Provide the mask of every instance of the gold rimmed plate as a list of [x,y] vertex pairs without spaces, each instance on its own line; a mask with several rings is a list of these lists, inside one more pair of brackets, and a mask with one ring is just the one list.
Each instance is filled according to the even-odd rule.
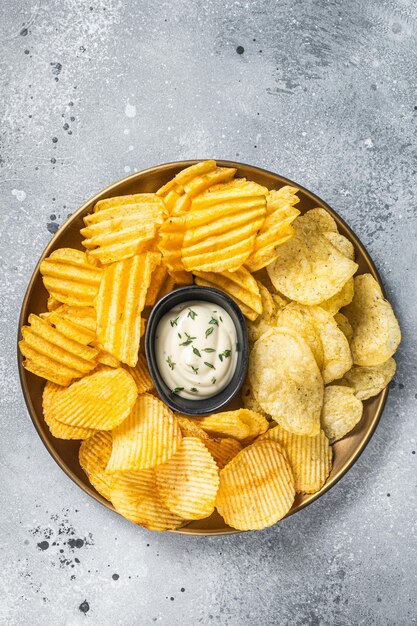
[[[110,197],[143,192],[154,192],[182,169],[193,164],[198,160],[190,160],[159,165],[136,173],[109,186],[84,203],[60,228],[50,241],[40,258],[29,283],[23,302],[19,322],[19,340],[21,326],[25,324],[30,313],[38,314],[46,310],[47,292],[43,285],[39,268],[42,260],[56,249],[62,247],[70,247],[82,249],[80,231],[83,226],[83,217],[90,212],[97,201]],[[79,465],[78,454],[80,442],[56,439],[51,434],[43,419],[42,404],[44,380],[23,369],[23,360],[18,349],[18,361],[21,384],[24,396],[31,418],[40,437],[51,455],[65,473],[83,490],[110,510],[114,510],[111,504],[95,491]],[[298,495],[288,515],[292,515],[317,499],[332,487],[354,464],[368,443],[380,419],[388,393],[387,387],[379,395],[364,402],[363,417],[357,426],[343,439],[333,445],[333,466],[329,478],[321,490],[314,494]],[[304,212],[317,206],[324,207],[336,220],[339,231],[353,243],[359,268],[358,273],[371,273],[384,291],[380,277],[364,246],[343,220],[324,202],[314,194],[296,183],[271,172],[249,165],[227,161],[217,161],[218,165],[237,168],[237,177],[246,177],[270,189],[279,188],[284,185],[293,185],[299,189],[300,202],[296,207]],[[193,522],[181,529],[173,532],[195,535],[218,535],[239,532],[227,526],[216,512],[209,518]]]

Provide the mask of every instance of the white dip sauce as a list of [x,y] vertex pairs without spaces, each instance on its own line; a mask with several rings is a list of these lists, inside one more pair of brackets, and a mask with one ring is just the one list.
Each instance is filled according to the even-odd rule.
[[232,379],[237,363],[237,338],[235,326],[229,314],[221,307],[212,302],[200,301],[189,301],[176,306],[161,318],[156,330],[155,341],[155,351],[158,368],[167,386],[175,393],[184,398],[193,399],[212,397],[224,389]]

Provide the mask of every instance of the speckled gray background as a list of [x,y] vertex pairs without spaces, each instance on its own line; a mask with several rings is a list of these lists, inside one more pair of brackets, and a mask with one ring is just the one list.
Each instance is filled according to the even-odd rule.
[[[0,485],[1,549],[0,623],[13,625],[148,624],[294,625],[417,624],[416,489],[417,485],[416,424],[416,242],[417,6],[414,0],[280,0],[130,1],[102,0],[5,0],[0,7],[1,72],[1,303],[1,481]],[[302,183],[327,200],[353,227],[371,252],[402,324],[404,339],[398,355],[399,368],[380,426],[359,462],[333,490],[307,509],[265,532],[210,539],[148,533],[126,522],[89,499],[58,468],[43,447],[32,426],[20,392],[15,361],[15,335],[20,303],[36,260],[52,234],[71,212],[96,191],[130,172],[162,162],[198,157],[235,159],[271,169]]]

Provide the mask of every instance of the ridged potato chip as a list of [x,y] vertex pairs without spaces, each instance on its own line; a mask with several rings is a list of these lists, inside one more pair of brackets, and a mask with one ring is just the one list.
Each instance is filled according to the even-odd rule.
[[99,201],[94,208],[94,212],[84,217],[85,228],[81,229],[81,235],[86,238],[81,242],[89,253],[89,258],[96,258],[103,264],[109,264],[129,258],[147,250],[156,236],[158,227],[162,224],[167,214],[163,200],[152,192],[111,198]]
[[323,380],[313,354],[307,343],[302,337],[290,332],[274,329],[263,335],[255,344],[250,354],[248,375],[255,397],[265,412],[272,416],[275,421],[291,432],[313,436],[319,433],[320,423],[320,415],[323,399]]
[[197,417],[193,419],[201,428],[210,434],[227,437],[231,437],[245,443],[250,441],[267,430],[269,425],[268,422],[263,415],[254,412],[247,409],[239,409],[234,411],[230,411],[214,414],[204,417]]
[[175,189],[178,194],[184,193],[184,186],[186,185],[194,179],[216,169],[216,160],[205,160],[207,161],[202,161],[181,170],[176,176],[161,187],[156,193],[160,197],[166,197],[168,193]]
[[182,438],[179,426],[171,410],[161,401],[149,394],[144,394],[139,396],[128,418],[113,430],[113,447],[111,456],[107,467],[108,471],[140,470],[150,468],[165,462],[176,452]]
[[53,298],[61,302],[69,305],[92,306],[98,291],[102,275],[103,270],[97,267],[89,262],[85,253],[76,249],[66,248],[61,248],[56,250],[47,258],[42,261],[40,269],[45,287]]
[[266,217],[261,227],[256,236],[254,248],[250,256],[245,263],[245,266],[252,272],[259,270],[274,261],[279,255],[279,246],[293,235],[293,231],[291,224],[299,214],[299,210],[294,208],[294,205],[298,203],[299,199],[296,194],[299,189],[289,186],[285,186],[278,190],[270,190],[266,197]]
[[294,481],[291,470],[280,445],[274,441],[267,440],[256,442],[243,450],[220,472],[220,482],[216,502],[216,508],[227,524],[233,528],[240,530],[253,530],[269,527],[281,519],[289,512],[295,497]]
[[324,350],[320,335],[315,325],[311,315],[310,308],[295,302],[291,302],[284,308],[278,311],[276,327],[283,330],[287,329],[300,336],[306,341],[312,352],[320,370],[323,370],[324,358]]
[[258,289],[260,294],[262,310],[261,315],[257,317],[257,319],[253,321],[248,321],[247,327],[249,342],[252,344],[266,332],[276,325],[277,313],[277,307],[271,294],[263,284],[258,281],[257,282]]
[[162,263],[155,267],[152,273],[150,284],[146,294],[145,306],[153,306],[160,298],[159,294],[163,289],[166,282],[168,278],[168,271],[166,266]]
[[98,351],[73,338],[72,327],[70,331],[66,328],[57,329],[52,326],[47,319],[43,319],[31,313],[28,320],[29,326],[22,327],[22,339],[19,343],[20,350],[25,359],[23,364],[25,368],[35,374],[60,385],[67,386],[72,380],[84,376],[96,367]]
[[291,433],[278,425],[269,430],[258,438],[257,442],[266,439],[275,441],[280,444],[287,456],[294,477],[295,489],[296,493],[315,493],[324,485],[332,467],[332,449],[327,438],[321,429],[318,435],[312,437]]
[[353,329],[348,319],[344,314],[339,312],[333,317],[336,323],[350,344],[353,336]]
[[155,468],[155,473],[158,492],[161,499],[169,510],[180,517],[191,520],[203,519],[213,513],[219,482],[219,470],[212,456],[200,439],[192,437],[184,437],[174,455],[165,463]]
[[138,358],[138,362],[134,368],[127,366],[124,367],[131,375],[134,379],[137,386],[138,392],[140,395],[151,390],[154,388],[154,384],[148,368],[146,357],[144,355],[140,354]]
[[219,468],[221,469],[242,449],[242,445],[237,440],[230,438],[213,437],[207,434],[200,426],[195,423],[195,420],[179,414],[175,414],[184,437],[196,437],[202,441],[216,462]]
[[42,405],[45,423],[47,424],[52,435],[56,438],[70,440],[82,440],[93,436],[98,431],[88,428],[76,427],[64,424],[51,415],[51,406],[53,406],[55,399],[61,392],[65,390],[65,387],[49,381],[48,380],[43,390]]
[[98,430],[112,430],[127,418],[135,402],[137,395],[136,385],[131,375],[122,368],[114,369],[101,366],[100,370],[75,382],[54,397],[49,408],[50,416],[65,424],[75,427],[90,428]]
[[379,394],[390,382],[394,376],[396,371],[396,364],[394,359],[390,358],[386,362],[379,365],[367,367],[358,366],[354,365],[351,370],[345,373],[344,378],[335,382],[339,385],[347,385],[353,389],[356,397],[363,401]]
[[47,302],[47,310],[50,312],[55,310],[61,306],[62,306],[62,303],[58,301],[58,300],[51,296],[49,296]]
[[319,307],[306,307],[309,311],[318,333],[323,347],[323,365],[321,369],[324,383],[327,384],[342,377],[352,366],[352,356],[349,344],[344,334],[338,326],[333,316],[328,313]]
[[159,253],[147,252],[119,262],[112,264],[105,269],[95,305],[97,316],[97,338],[104,350],[111,354],[122,362],[134,367],[137,363],[141,332],[141,313],[145,304],[146,293],[150,283],[152,271],[160,259]]
[[233,272],[226,271],[221,273],[194,271],[195,281],[197,285],[215,288],[219,289],[227,293],[238,305],[245,317],[250,320],[255,320],[262,312],[262,305],[260,292],[256,281],[246,268],[242,267]]
[[330,298],[321,303],[318,305],[329,313],[334,316],[342,307],[346,306],[351,303],[354,295],[354,279],[350,278],[343,286],[340,291]]
[[279,256],[274,262],[267,266],[267,270],[272,282],[277,290],[289,298],[307,305],[314,305],[330,298],[340,291],[348,279],[352,277],[358,268],[357,264],[338,251],[328,240],[310,217],[310,211],[304,215],[300,216],[293,221],[294,235],[279,248]]
[[385,299],[377,282],[370,273],[355,277],[354,297],[351,303],[342,311],[348,319],[353,329],[353,336],[351,342],[352,357],[355,364],[367,367],[381,364],[385,362],[393,355],[401,341],[401,333],[399,325],[390,303]]
[[343,437],[352,430],[361,419],[363,411],[363,406],[361,401],[356,397],[352,388],[346,386],[330,385],[325,388],[323,407],[321,417],[321,425],[328,439],[333,443]]
[[113,505],[117,512],[132,522],[150,530],[161,531],[179,528],[188,522],[167,509],[158,494],[154,469],[145,469],[140,471],[134,471],[118,472],[113,475],[111,483],[110,498]]
[[110,457],[112,448],[112,433],[107,431],[99,431],[91,437],[83,441],[80,447],[79,454],[79,461],[90,482],[97,491],[106,499],[110,501],[111,491],[111,475],[106,470],[107,463]]
[[209,188],[217,184],[229,181],[233,178],[236,172],[236,168],[217,167],[211,171],[196,177],[191,180],[183,186],[184,194],[179,196],[173,203],[171,198],[169,198],[169,203],[171,207],[171,216],[180,215],[189,211],[193,198]]
[[192,284],[192,273],[185,271],[182,259],[182,248],[184,237],[186,231],[185,216],[178,217],[171,217],[166,220],[159,230],[158,248],[162,254],[163,262],[166,265],[168,272],[177,285],[182,285]]

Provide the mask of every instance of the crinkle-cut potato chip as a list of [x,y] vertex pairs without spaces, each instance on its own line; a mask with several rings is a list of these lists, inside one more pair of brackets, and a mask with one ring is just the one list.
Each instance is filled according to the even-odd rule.
[[323,365],[321,369],[324,383],[327,384],[342,377],[352,366],[352,356],[349,344],[343,332],[338,326],[333,316],[328,313],[320,307],[305,307],[310,312],[314,324],[321,341],[323,349]]
[[265,412],[272,416],[275,421],[291,432],[313,436],[318,434],[320,426],[320,415],[323,399],[323,380],[313,354],[307,342],[301,337],[292,332],[285,330],[273,329],[262,336],[255,344],[250,354],[248,375],[255,397]]
[[91,335],[95,337],[96,329],[96,313],[94,307],[72,306],[66,304],[62,304],[53,312],[60,316],[67,319],[80,326],[91,331]]
[[111,198],[99,201],[94,208],[94,212],[84,217],[85,228],[81,229],[81,235],[86,238],[81,242],[89,253],[89,258],[96,258],[103,264],[109,264],[129,258],[148,249],[151,243],[156,237],[158,227],[162,224],[167,214],[163,200],[155,194],[149,193],[143,193]]
[[200,439],[193,437],[183,437],[177,450],[167,462],[155,468],[155,473],[158,492],[161,499],[167,508],[175,514],[185,519],[194,520],[206,518],[213,513],[219,482],[219,471],[216,463],[209,451]]
[[152,271],[160,259],[159,253],[149,252],[109,265],[105,270],[96,301],[97,325],[97,338],[104,350],[108,352],[122,362],[134,367],[137,362],[141,331],[141,313],[145,304],[146,293],[150,283]]
[[45,287],[51,296],[60,302],[70,305],[87,306],[92,306],[97,294],[101,279],[103,270],[95,266],[88,261],[85,253],[76,249],[66,248],[60,248],[51,253],[52,254],[41,262],[40,269]]
[[349,387],[335,384],[325,387],[324,399],[321,417],[321,426],[330,442],[333,443],[342,438],[354,428],[361,419],[363,411],[363,403],[356,397],[353,389]]
[[111,454],[112,446],[112,433],[108,431],[99,431],[89,438],[83,441],[80,447],[79,454],[79,461],[90,482],[97,491],[106,499],[110,501],[111,489],[111,474],[106,471],[106,466]]
[[110,499],[117,512],[132,522],[150,530],[158,531],[171,530],[179,528],[188,522],[168,510],[158,495],[155,473],[153,469],[145,469],[140,471],[116,472],[112,478],[110,492]]
[[155,267],[152,273],[150,284],[146,294],[145,306],[153,306],[160,298],[160,293],[163,289],[166,282],[168,278],[168,271],[166,266],[162,263]]
[[178,217],[169,217],[160,228],[159,233],[158,248],[162,255],[163,263],[166,265],[168,272],[177,285],[182,285],[192,284],[192,273],[185,271],[181,254],[184,236],[186,231],[185,216]]
[[290,467],[280,445],[273,440],[258,441],[241,451],[220,473],[220,482],[216,502],[216,508],[227,524],[233,528],[240,530],[253,530],[265,528],[272,525],[281,519],[289,512],[295,497],[294,481]]
[[338,326],[345,336],[349,343],[350,343],[351,340],[353,336],[353,330],[347,317],[342,313],[339,312],[334,315],[334,318]]
[[42,404],[45,423],[47,424],[52,435],[57,438],[69,440],[80,440],[89,438],[97,431],[89,428],[76,427],[64,424],[51,415],[51,406],[53,406],[54,401],[61,392],[65,390],[63,386],[47,381],[43,391]]
[[230,411],[214,414],[204,417],[197,417],[193,419],[201,428],[210,434],[214,435],[234,438],[241,442],[246,443],[250,441],[267,430],[269,425],[264,416],[247,409],[238,409],[234,411]]
[[183,195],[178,195],[179,191],[178,187],[176,192],[178,196],[174,202],[172,196],[168,199],[170,207],[170,214],[174,216],[181,215],[189,211],[193,198],[200,194],[209,188],[217,184],[229,181],[233,178],[236,172],[236,168],[216,167],[215,169],[199,176],[197,176],[183,186]]
[[196,424],[194,420],[179,414],[175,414],[184,437],[196,437],[202,441],[216,462],[219,468],[221,469],[242,449],[242,445],[237,440],[230,438],[213,437],[207,434],[200,426]]
[[241,397],[244,408],[253,411],[262,415],[268,419],[270,417],[262,408],[258,402],[253,392],[251,384],[249,378],[247,377],[242,387],[241,393]]
[[55,310],[61,306],[62,306],[62,303],[60,302],[55,298],[51,296],[49,296],[47,302],[47,310],[50,312]]
[[110,354],[106,352],[101,350],[97,356],[97,360],[99,364],[114,368],[117,368],[121,366],[121,365],[120,361]]
[[236,179],[231,182],[214,186],[193,199],[191,208],[185,217],[185,223],[186,229],[182,244],[182,263],[186,270],[191,271],[195,270],[213,272],[234,271],[240,268],[249,256],[253,249],[257,232],[262,225],[266,214],[266,188],[251,181]]
[[291,224],[301,212],[293,206],[299,202],[297,194],[298,189],[290,186],[285,186],[278,190],[270,190],[266,197],[266,217],[260,229],[257,234],[253,251],[245,263],[245,265],[251,272],[259,270],[274,261],[279,255],[279,246],[293,235],[293,231]]
[[137,386],[138,392],[140,395],[151,390],[154,388],[154,384],[148,368],[146,357],[141,353],[138,358],[138,362],[134,368],[133,367],[125,366],[125,368],[131,375],[134,379]]
[[74,379],[79,378],[87,374],[95,368],[97,361],[98,350],[73,339],[66,328],[59,329],[52,326],[47,319],[43,319],[31,313],[28,320],[29,326],[22,327],[22,339],[19,343],[20,350],[25,359],[23,364],[25,368],[35,374],[60,385],[67,386]]
[[186,185],[194,179],[216,169],[216,160],[205,160],[207,161],[202,161],[181,170],[174,178],[170,180],[156,192],[157,195],[165,198],[173,189],[179,194],[184,193],[184,185]]
[[352,326],[353,332],[351,347],[354,363],[366,367],[378,365],[387,361],[395,352],[401,340],[401,330],[390,303],[384,297],[380,287],[371,274],[365,274],[355,277],[354,299],[343,311]]
[[246,268],[242,267],[232,273],[227,271],[220,273],[194,271],[195,281],[197,285],[215,288],[219,289],[227,293],[238,305],[247,319],[254,320],[262,313],[262,304],[260,291],[256,281]]
[[396,372],[396,365],[395,361],[392,357],[384,363],[375,366],[365,367],[354,365],[351,370],[345,373],[343,379],[336,381],[336,385],[347,385],[353,389],[356,397],[363,401],[379,394],[389,384]]
[[318,305],[332,315],[334,315],[339,312],[340,309],[347,305],[351,303],[354,295],[354,279],[350,278],[341,289],[340,291],[333,296],[327,300],[324,301]]
[[327,438],[322,429],[317,436],[310,437],[305,435],[298,435],[287,431],[278,425],[269,430],[258,438],[257,442],[266,439],[276,441],[282,448],[286,454],[293,473],[296,493],[315,493],[323,486],[330,472],[332,465],[332,449]]
[[324,235],[329,242],[342,254],[353,261],[355,260],[355,254],[354,247],[351,241],[341,234],[337,232],[325,232]]
[[150,468],[165,462],[176,452],[182,437],[180,428],[171,410],[162,402],[150,394],[144,394],[139,396],[128,418],[113,430],[113,445],[112,454],[108,463],[107,469],[111,471],[140,470]]
[[320,232],[338,232],[337,223],[328,211],[321,207],[317,207],[308,211],[309,219],[311,221],[315,224]]
[[302,337],[306,341],[314,356],[320,370],[323,370],[324,358],[324,350],[320,335],[315,325],[309,308],[296,302],[292,302],[278,312],[276,327],[284,330],[287,329]]
[[268,330],[276,325],[277,309],[272,296],[266,287],[261,283],[257,281],[257,285],[260,295],[262,311],[255,321],[250,321],[247,323],[247,327],[249,342],[253,343],[265,333]]
[[314,221],[309,217],[310,211],[293,221],[294,235],[279,248],[279,256],[274,262],[267,266],[267,270],[272,282],[277,290],[289,298],[307,305],[314,305],[330,298],[339,292],[348,279],[357,271],[358,265],[337,250],[320,231]]
[[114,369],[100,366],[97,371],[75,382],[53,398],[49,410],[52,417],[63,423],[75,427],[90,428],[98,430],[112,430],[127,418],[137,398],[137,390],[135,382],[130,374],[122,368]]

